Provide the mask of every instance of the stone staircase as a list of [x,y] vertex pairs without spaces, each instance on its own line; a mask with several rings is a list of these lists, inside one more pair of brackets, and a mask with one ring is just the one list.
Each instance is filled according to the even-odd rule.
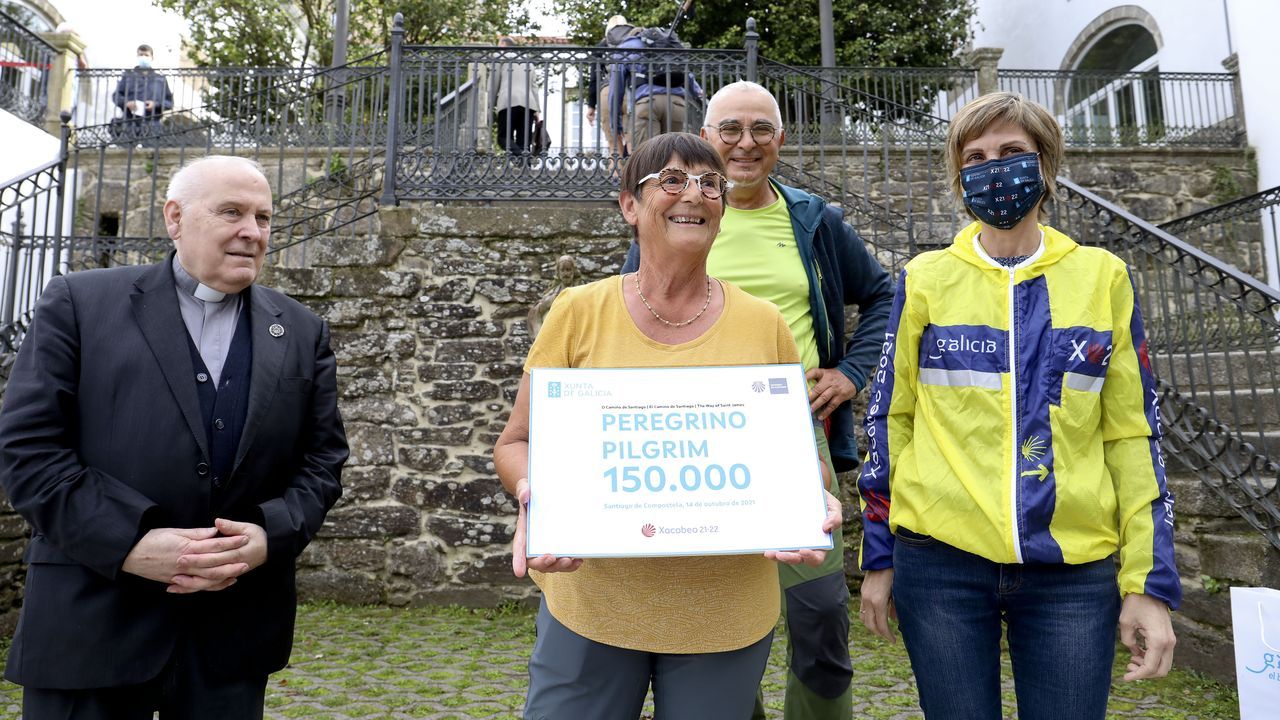
[[[1172,616],[1178,636],[1177,664],[1193,667],[1229,684],[1234,681],[1229,585],[1280,587],[1280,552],[1223,496],[1239,497],[1220,480],[1170,459],[1168,481],[1176,499],[1175,549],[1183,582],[1184,600],[1182,608]],[[1219,417],[1233,417],[1238,431],[1264,456],[1280,458],[1280,399],[1274,377],[1278,371],[1271,354],[1230,350],[1175,356],[1155,368],[1161,378],[1182,388],[1194,386],[1193,399]],[[1256,489],[1272,502],[1276,502],[1276,473],[1270,473],[1270,484]],[[1263,382],[1240,389],[1240,377],[1262,378]]]

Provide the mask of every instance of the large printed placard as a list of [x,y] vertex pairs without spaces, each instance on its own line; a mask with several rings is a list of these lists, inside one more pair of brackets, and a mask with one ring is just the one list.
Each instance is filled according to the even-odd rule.
[[638,557],[754,553],[769,549],[832,548],[830,536],[819,529],[827,513],[804,375],[800,364],[726,367],[609,369],[533,369],[530,382],[530,498],[527,554],[575,557]]

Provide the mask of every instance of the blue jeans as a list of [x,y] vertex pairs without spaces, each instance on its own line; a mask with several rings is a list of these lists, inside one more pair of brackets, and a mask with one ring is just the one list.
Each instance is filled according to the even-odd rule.
[[1003,621],[1007,632],[1020,720],[1102,720],[1106,715],[1120,604],[1114,561],[1109,558],[1081,565],[1051,564],[998,564],[933,539],[899,528],[894,550],[893,596],[899,617],[899,625],[918,686],[921,706],[928,720],[997,720],[1001,719],[1000,640]]

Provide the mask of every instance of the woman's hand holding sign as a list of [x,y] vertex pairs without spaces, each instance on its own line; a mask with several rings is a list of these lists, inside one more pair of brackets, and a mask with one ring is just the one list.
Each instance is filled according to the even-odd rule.
[[[771,550],[764,553],[766,558],[787,564],[803,564],[816,567],[822,564],[828,551],[819,549],[801,549],[792,551],[780,550]],[[842,506],[838,498],[828,491],[824,490],[826,502],[827,514],[822,525],[823,532],[831,533],[843,522]],[[842,548],[833,548],[831,552],[839,552]],[[825,465],[823,471],[825,478]]]
[[548,554],[526,559],[525,553],[527,529],[527,509],[530,496],[529,484],[527,478],[521,478],[516,485],[516,491],[518,510],[517,522],[512,541],[512,565],[515,576],[524,577],[529,569],[544,573],[561,572],[571,572],[578,569],[582,563],[581,559],[558,557]]

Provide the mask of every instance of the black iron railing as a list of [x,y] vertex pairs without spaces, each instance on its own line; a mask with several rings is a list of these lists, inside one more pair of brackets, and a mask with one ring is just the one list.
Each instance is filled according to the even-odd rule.
[[1160,227],[1210,254],[1229,262],[1263,282],[1275,286],[1280,283],[1280,274],[1277,270],[1277,259],[1280,255],[1280,239],[1277,212],[1280,201],[1280,187],[1273,188],[1164,223]]
[[[172,107],[165,108],[164,113],[188,113],[195,119],[204,121],[249,116],[258,108],[245,107],[244,98],[261,99],[257,104],[266,114],[273,111],[275,93],[282,87],[313,82],[324,69],[313,67],[216,67],[188,68],[157,68],[147,71],[150,77],[159,79],[151,85],[168,89]],[[114,118],[126,119],[125,103],[128,99],[129,76],[140,71],[130,68],[90,68],[77,71],[77,93],[82,111],[77,120],[80,126],[104,126]]]
[[81,93],[91,97],[79,120],[75,144],[80,147],[118,146],[171,147],[245,147],[257,145],[296,147],[342,144],[370,145],[382,142],[388,92],[386,67],[376,63],[382,56],[381,52],[339,68],[190,68],[153,70],[175,89],[173,107],[153,118],[130,116],[112,100],[124,69],[86,70],[79,73]]
[[[399,44],[402,33],[397,26],[392,32],[391,68],[393,95],[403,102],[391,116],[394,147],[389,153],[382,203],[404,200],[497,200],[514,199],[605,200],[617,195],[617,157],[600,125],[619,121],[627,138],[634,138],[640,118],[630,103],[623,118],[597,106],[595,124],[586,121],[588,106],[598,104],[587,88],[593,65],[602,79],[619,66],[654,77],[677,77],[689,91],[679,108],[679,127],[696,132],[702,124],[705,99],[727,83],[746,78],[760,81],[779,98],[786,136],[779,176],[800,185],[820,188],[851,217],[891,264],[902,264],[917,248],[917,239],[946,235],[955,227],[955,213],[948,207],[932,207],[942,188],[937,169],[946,122],[921,110],[838,83],[812,72],[757,57],[750,29],[744,50],[605,50],[593,48],[410,47]],[[510,147],[498,131],[494,108],[514,104],[535,108],[550,128],[551,146],[541,152]],[[525,96],[504,99],[502,92],[515,84]]]
[[[1069,71],[1001,69],[996,72],[997,88],[1021,94],[1047,107],[1061,123],[1067,145],[1074,147],[1174,146],[1197,147],[1240,147],[1245,143],[1243,121],[1236,107],[1236,75],[1231,73],[1117,72],[1073,70]],[[980,95],[977,69],[967,67],[943,68],[885,68],[845,67],[830,69],[807,67],[809,71],[848,87],[949,120],[963,105]]]
[[305,263],[306,238],[337,232],[365,232],[372,229],[381,172],[389,90],[387,70],[377,54],[340,68],[261,73],[262,82],[246,82],[243,78],[259,76],[250,72],[215,93],[205,94],[206,103],[166,113],[158,122],[121,123],[119,119],[78,129],[71,144],[68,164],[77,180],[79,203],[68,236],[74,269],[141,262],[161,257],[170,246],[161,213],[170,175],[186,161],[212,153],[234,154],[253,158],[264,166],[277,200],[271,262],[290,264]]
[[840,206],[866,240],[880,251],[881,261],[895,271],[919,250],[951,236],[956,228],[956,214],[946,201],[946,185],[939,171],[947,122],[912,106],[871,95],[859,88],[830,81],[821,74],[761,58],[757,81],[771,91],[779,102],[788,151],[782,156],[778,175],[801,186],[814,189]]
[[[62,115],[61,150],[59,158],[25,175],[11,179],[0,185],[0,264],[3,274],[0,296],[0,355],[11,355],[17,348],[30,322],[36,301],[48,280],[66,269],[66,247],[64,235],[68,204],[66,173],[70,114],[65,111]],[[0,377],[7,378],[7,366],[0,362]]]
[[39,127],[43,127],[47,105],[50,74],[56,50],[38,35],[25,28],[19,21],[0,10],[0,108],[9,112]]
[[965,104],[979,95],[977,70],[969,67],[919,68],[875,67],[849,67],[825,68],[814,66],[805,66],[800,69],[846,87],[855,89],[870,96],[902,106],[909,107],[925,114],[948,119]]
[[[777,172],[782,179],[816,191],[838,204],[887,266],[898,267],[921,249],[948,242],[959,221],[940,164],[948,115],[938,102],[960,102],[964,88],[936,77],[884,95],[859,79],[781,65],[757,56],[751,25],[744,50],[638,51],[622,57],[597,48],[406,47],[397,20],[389,54],[339,69],[283,73],[263,85],[242,82],[205,94],[203,104],[169,113],[170,122],[133,136],[113,132],[110,120],[82,129],[63,157],[78,189],[78,212],[53,238],[64,242],[53,262],[56,269],[137,262],[158,256],[169,246],[159,214],[168,177],[185,159],[216,151],[249,155],[263,162],[279,195],[275,228],[276,262],[305,262],[305,239],[333,231],[371,232],[376,196],[386,205],[404,200],[605,199],[615,196],[617,161],[600,126],[605,110],[586,123],[587,83],[592,67],[632,61],[650,72],[696,78],[706,96],[737,78],[757,79],[779,98],[787,138]],[[1147,319],[1150,354],[1158,374],[1169,458],[1199,475],[1280,548],[1280,511],[1274,497],[1280,444],[1280,419],[1277,414],[1280,293],[1167,231],[1154,227],[1062,178],[1063,199],[1054,205],[1055,224],[1082,242],[1108,247],[1129,262]],[[1162,134],[1139,137],[1134,142],[1239,142],[1233,104],[1205,101],[1197,113],[1177,114],[1176,93],[1163,87],[1142,97],[1160,97]],[[530,78],[523,100],[535,103],[552,141],[541,148],[506,146],[496,133],[494,83],[519,71]],[[31,261],[7,284],[14,340],[40,288]],[[1047,103],[1069,126],[1073,86],[1082,76],[1034,75],[1034,79],[1061,80],[1062,104],[1050,93]],[[12,195],[54,197],[48,167]],[[682,117],[687,130],[700,127],[703,107],[689,101]],[[1111,83],[1151,79],[1114,76],[1084,94],[1126,92]],[[1102,145],[1127,141],[1091,131],[1075,140]],[[1221,224],[1219,215],[1181,221],[1185,233],[1198,223]],[[9,245],[18,258],[27,241]]]
[[[510,199],[531,197],[568,200],[600,200],[612,197],[619,158],[612,152],[603,125],[612,121],[607,108],[597,108],[596,122],[588,122],[588,79],[593,65],[603,62],[598,48],[404,47],[399,66],[393,61],[392,74],[403,82],[400,111],[395,115],[396,153],[394,198],[406,200]],[[743,50],[697,50],[681,51],[627,50],[627,61],[644,67],[651,74],[677,75],[695,82],[702,93],[677,102],[664,94],[658,102],[680,117],[678,126],[696,132],[700,126],[705,99],[719,87],[743,76],[745,69]],[[551,143],[540,148],[527,141],[534,120],[531,115],[522,128],[512,114],[524,112],[507,108],[535,110]],[[635,113],[622,113],[616,117],[631,138],[637,132]],[[518,83],[522,97],[509,95]]]
[[1238,147],[1244,144],[1243,118],[1236,107],[1235,75],[1230,73],[1139,72],[999,70],[998,81],[1001,89],[1018,92],[1046,106],[1059,118],[1068,145],[1096,147],[1130,146]]
[[1280,499],[1277,495],[1277,474],[1280,469],[1280,355],[1280,292],[1173,235],[1142,220],[1064,178],[1058,178],[1063,201],[1055,204],[1053,224],[1079,241],[1106,248],[1126,260],[1133,276],[1146,326],[1149,356],[1159,380],[1160,408],[1166,434],[1165,450],[1171,459],[1194,472],[1280,548]]

